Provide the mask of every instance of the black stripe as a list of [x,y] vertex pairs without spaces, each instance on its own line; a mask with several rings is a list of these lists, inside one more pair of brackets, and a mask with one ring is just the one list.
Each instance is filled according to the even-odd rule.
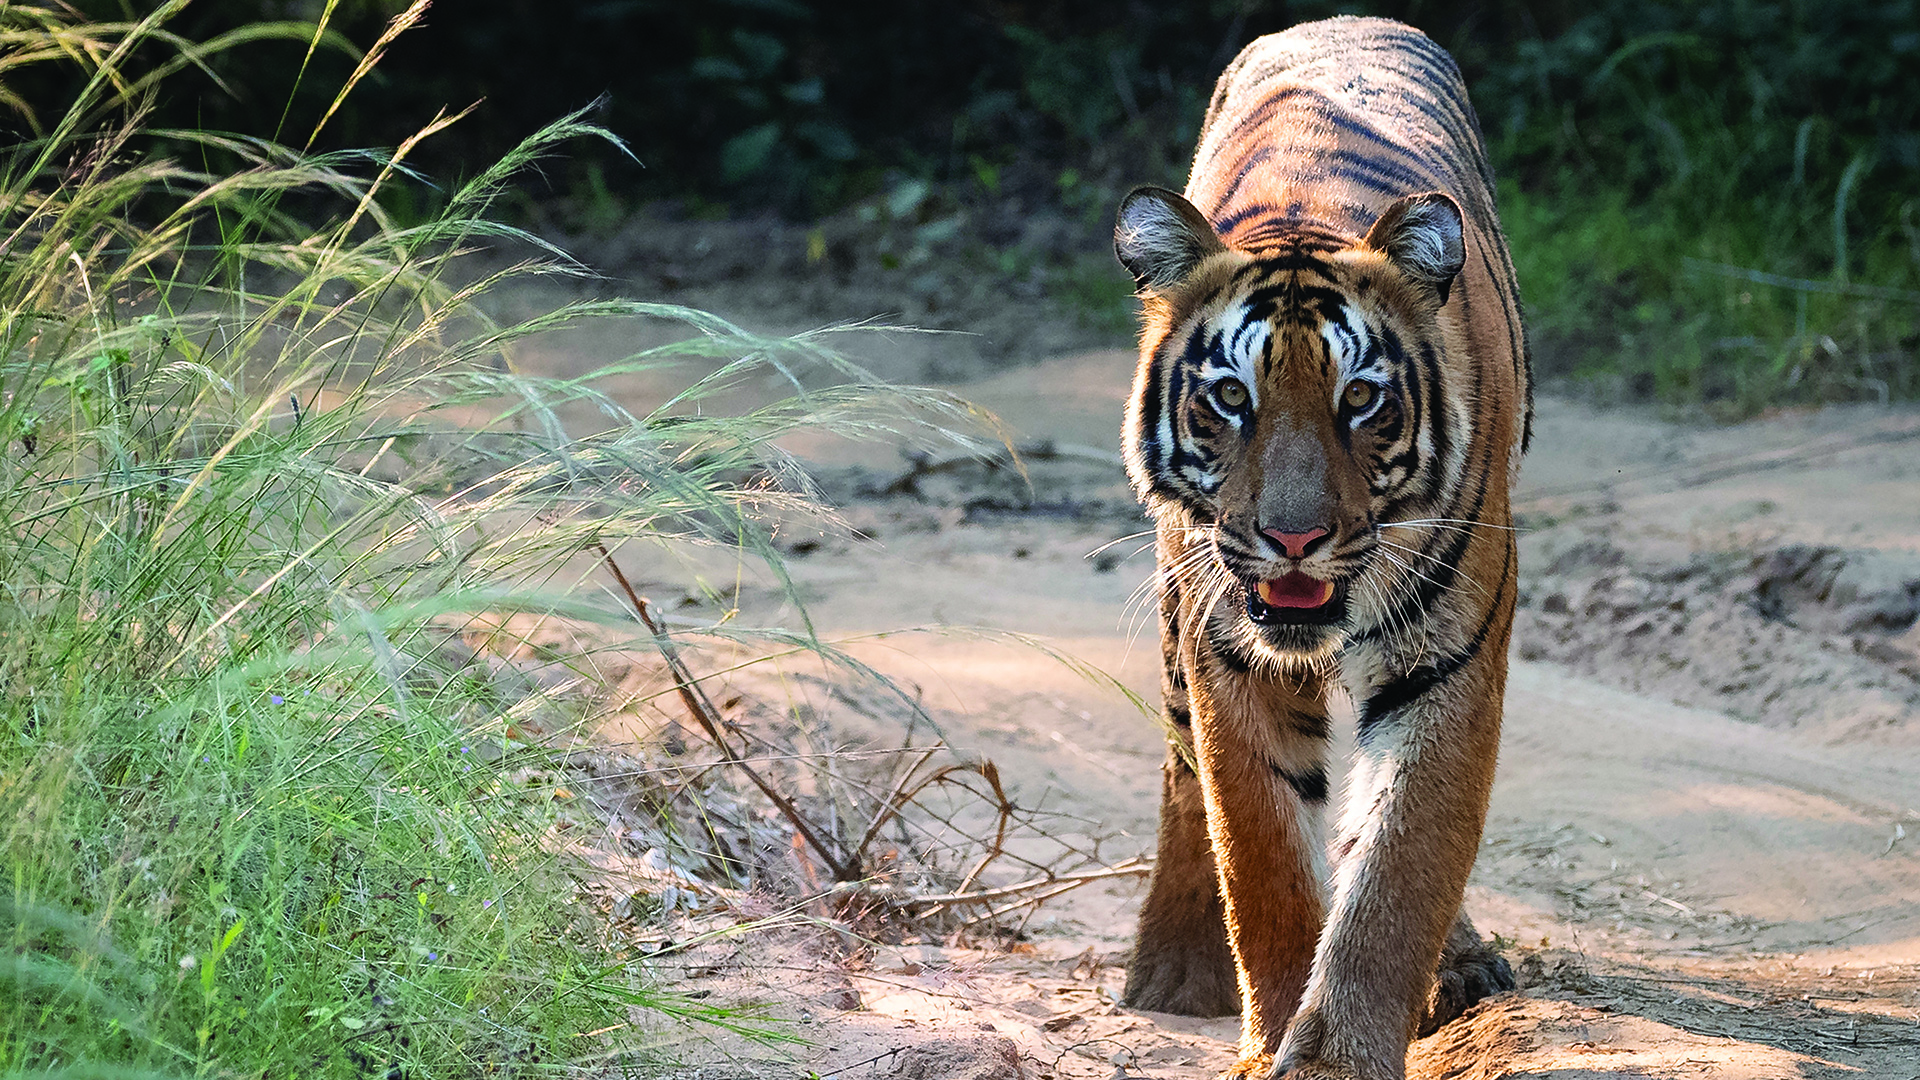
[[1224,235],[1233,231],[1237,226],[1262,215],[1275,212],[1275,208],[1266,203],[1256,203],[1240,209],[1224,217],[1213,218],[1211,223],[1216,232]]
[[1310,97],[1331,105],[1329,99],[1322,93],[1303,87],[1286,87],[1271,92],[1254,110],[1236,122],[1227,137],[1220,140],[1220,145],[1231,146],[1246,132],[1270,119],[1283,103],[1296,96]]
[[[1250,291],[1244,298],[1250,320],[1271,321],[1282,311],[1296,321],[1305,322],[1307,316],[1314,316],[1326,321],[1334,321],[1345,305],[1346,297],[1340,290],[1326,286],[1303,284],[1295,280]],[[1323,265],[1312,258],[1299,259],[1299,266],[1276,266],[1276,271],[1308,269],[1324,273]],[[1284,257],[1272,261],[1278,264],[1284,264],[1295,260]]]
[[[1374,421],[1377,439],[1384,445],[1391,446],[1398,443],[1404,430],[1404,412],[1395,408],[1390,419],[1378,419]],[[1381,471],[1390,471],[1390,465]],[[1409,441],[1409,451],[1411,448],[1411,441]]]
[[[1436,350],[1431,342],[1422,342],[1416,353],[1431,406],[1428,415],[1427,428],[1433,436],[1433,461],[1437,466],[1449,459],[1454,436],[1443,383],[1446,374]],[[1429,482],[1436,484],[1442,479],[1441,470],[1435,467]]]
[[[1258,239],[1286,239],[1299,248],[1332,251],[1352,246],[1353,238],[1311,221],[1298,220],[1297,206],[1284,208],[1265,202],[1257,202],[1226,212],[1226,200],[1222,200],[1209,219],[1215,231],[1224,237],[1230,235],[1237,245],[1248,246]],[[1256,222],[1255,228],[1241,231],[1239,227]]]
[[1445,101],[1428,101],[1409,94],[1401,100],[1422,114],[1433,123],[1434,128],[1445,135],[1450,145],[1461,149],[1478,149],[1480,142],[1477,120],[1454,93],[1452,86],[1428,87],[1444,95]]
[[1523,326],[1522,333],[1523,348],[1525,349],[1525,369],[1527,373],[1521,453],[1525,454],[1529,451],[1533,434],[1534,398],[1530,344]]
[[1244,650],[1242,643],[1229,634],[1209,634],[1208,641],[1210,654],[1225,668],[1233,674],[1246,675],[1252,671],[1255,662],[1253,657]]
[[1498,246],[1505,275],[1497,274],[1487,250],[1496,245],[1481,243],[1483,267],[1502,293],[1506,309],[1510,348],[1513,352],[1513,369],[1516,380],[1524,387],[1523,426],[1520,451],[1525,454],[1530,447],[1532,433],[1533,395],[1531,355],[1518,293],[1518,284],[1502,237],[1496,230],[1494,235],[1503,241]]
[[1192,719],[1190,710],[1185,704],[1169,703],[1165,706],[1167,715],[1171,723],[1180,728],[1192,728]]
[[[1405,469],[1410,478],[1414,475],[1417,462],[1417,452],[1410,439],[1408,445],[1402,450],[1386,458],[1382,463],[1382,472],[1391,472],[1396,469]],[[1384,432],[1382,434],[1383,439],[1391,445],[1398,436],[1397,430],[1391,439]]]
[[1329,778],[1325,769],[1319,767],[1303,772],[1290,772],[1273,765],[1275,774],[1285,780],[1301,800],[1310,803],[1325,803],[1329,788]]
[[1359,136],[1388,150],[1414,156],[1405,145],[1381,133],[1377,128],[1344,109],[1331,109],[1324,118],[1332,126],[1342,131]]
[[1503,564],[1501,589],[1470,641],[1464,648],[1430,665],[1422,664],[1380,688],[1361,706],[1357,737],[1364,745],[1382,721],[1431,691],[1474,659],[1483,647],[1499,614],[1506,610],[1505,598],[1512,583],[1510,576],[1514,547],[1509,542]]
[[1362,179],[1358,174],[1364,172],[1367,184],[1383,192],[1407,194],[1439,186],[1440,181],[1433,173],[1422,168],[1410,167],[1406,162],[1413,162],[1424,167],[1424,162],[1403,153],[1398,161],[1389,157],[1365,155],[1346,150],[1336,150],[1312,153],[1312,158],[1316,163],[1330,161],[1356,172],[1346,174],[1357,180]]
[[[1222,361],[1231,356],[1240,355],[1244,350],[1244,342],[1255,333],[1263,325],[1258,321],[1250,318],[1244,320],[1234,329],[1221,357]],[[1271,341],[1270,333],[1267,340]]]
[[[1234,246],[1265,257],[1276,251],[1329,253],[1350,248],[1354,243],[1353,235],[1318,228],[1267,207],[1267,211],[1280,215],[1256,221],[1250,227],[1238,227],[1227,237]],[[1243,221],[1252,219],[1254,215],[1235,214],[1235,218]]]
[[1140,396],[1139,422],[1135,431],[1139,440],[1138,452],[1153,490],[1159,492],[1166,448],[1160,445],[1160,426],[1166,405],[1165,362],[1157,349],[1148,362],[1152,367],[1142,385]]
[[1409,362],[1403,341],[1390,326],[1381,326],[1372,330],[1391,366],[1401,373],[1400,383],[1406,398],[1405,419],[1411,432],[1418,433],[1424,416],[1426,397],[1426,387],[1418,370],[1413,369]]
[[[1205,463],[1190,452],[1183,438],[1181,405],[1189,391],[1193,375],[1204,361],[1211,344],[1208,336],[1197,329],[1189,335],[1179,356],[1161,360],[1161,377],[1153,382],[1161,391],[1144,399],[1142,412],[1143,428],[1156,454],[1145,458],[1150,471],[1150,492],[1201,512],[1205,493],[1190,488],[1181,472],[1185,466],[1205,467]],[[1171,439],[1168,445],[1159,445],[1158,430],[1162,421],[1170,418]]]
[[1256,167],[1272,158],[1274,153],[1272,147],[1264,146],[1242,159],[1232,179],[1225,190],[1218,198],[1219,204],[1224,205],[1230,202]]
[[[1427,618],[1430,607],[1452,584],[1457,574],[1457,568],[1474,536],[1473,528],[1467,527],[1445,531],[1446,545],[1439,555],[1431,555],[1430,566],[1416,578],[1411,596],[1398,592],[1391,607],[1376,626],[1354,632],[1350,639],[1358,644],[1378,639],[1393,625],[1410,625],[1415,621]],[[1469,521],[1477,521],[1485,500],[1486,478],[1483,470],[1472,507],[1465,512],[1445,515]],[[1458,506],[1457,500],[1449,509]]]

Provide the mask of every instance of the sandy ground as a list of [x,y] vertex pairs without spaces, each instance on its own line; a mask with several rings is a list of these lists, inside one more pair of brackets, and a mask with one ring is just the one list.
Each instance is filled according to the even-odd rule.
[[[1920,706],[1920,411],[1846,406],[1715,428],[1544,398],[1519,495],[1525,580],[1498,781],[1468,904],[1481,932],[1501,937],[1525,984],[1413,1047],[1408,1070],[1416,1078],[1920,1078]],[[1027,478],[970,465],[916,476],[891,448],[800,444],[864,538],[791,536],[793,571],[824,634],[852,636],[913,625],[991,626],[1042,636],[1155,701],[1158,651],[1140,601],[1153,559],[1119,470],[1117,432],[1133,357],[1106,349],[983,367],[950,385],[1030,437],[1068,450],[1030,462]],[[666,1030],[686,1077],[1207,1077],[1229,1063],[1237,1023],[1141,1013],[1116,1005],[1142,882],[1116,878],[1041,907],[1015,943],[937,941],[875,948],[815,931],[721,939],[656,965],[676,988],[784,1016],[805,1045],[772,1046]],[[1151,852],[1163,744],[1158,729],[1120,696],[1032,649],[936,632],[856,646],[860,657],[920,690],[954,748],[995,761],[1016,797],[1071,808],[1111,860]],[[911,338],[861,346],[885,375],[908,380],[967,367],[940,343]],[[603,343],[571,341],[520,358],[534,370],[566,371]],[[768,620],[784,617],[775,595],[734,597]]]

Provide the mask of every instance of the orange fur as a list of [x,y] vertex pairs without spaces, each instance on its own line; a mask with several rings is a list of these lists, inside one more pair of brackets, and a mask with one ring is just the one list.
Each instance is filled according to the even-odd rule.
[[[1338,18],[1255,41],[1227,70],[1215,91],[1185,197],[1144,188],[1121,205],[1115,250],[1143,287],[1142,355],[1125,431],[1130,476],[1159,524],[1166,707],[1177,730],[1190,730],[1195,770],[1169,755],[1159,861],[1144,910],[1127,997],[1140,1006],[1200,1011],[1221,1006],[1218,936],[1224,926],[1242,1015],[1240,1075],[1398,1080],[1408,1040],[1512,979],[1458,910],[1486,812],[1496,756],[1516,574],[1507,500],[1529,427],[1529,372],[1517,296],[1476,123],[1449,57],[1415,31],[1389,21]],[[1326,790],[1327,698],[1338,684],[1361,712],[1361,740],[1331,852],[1319,837]],[[1206,846],[1195,836],[1195,794],[1205,811]],[[1217,892],[1193,886],[1211,872]]]

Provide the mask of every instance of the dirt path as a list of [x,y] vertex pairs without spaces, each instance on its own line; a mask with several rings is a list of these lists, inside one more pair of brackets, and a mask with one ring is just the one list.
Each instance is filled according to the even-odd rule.
[[[1520,493],[1524,585],[1499,778],[1468,905],[1479,927],[1504,939],[1525,985],[1414,1047],[1413,1077],[1920,1078],[1920,629],[1909,629],[1920,600],[1920,411],[1845,407],[1708,429],[1546,398]],[[848,636],[921,625],[992,626],[1045,637],[1155,701],[1158,649],[1140,601],[1153,559],[1118,466],[1118,427],[1133,361],[1124,351],[1085,352],[992,372],[962,343],[899,339],[861,347],[883,375],[904,380],[974,370],[953,388],[1063,452],[1030,460],[1028,478],[967,465],[915,474],[888,447],[801,443],[868,542],[793,536],[793,571],[823,632]],[[1142,884],[1130,878],[1084,888],[1043,907],[1013,947],[921,943],[872,949],[813,930],[704,944],[658,966],[681,989],[785,1016],[806,1045],[769,1046],[662,1031],[688,1077],[1210,1077],[1230,1061],[1236,1023],[1139,1013],[1115,1005]],[[1109,860],[1151,852],[1163,744],[1158,729],[1123,700],[1032,649],[937,632],[893,637],[855,649],[865,661],[918,689],[954,747],[994,760],[1015,797],[1069,810]],[[611,340],[546,345],[523,365],[567,374]],[[777,593],[749,588],[735,596],[753,618],[782,619]]]
[[[1734,643],[1709,611],[1666,634],[1686,650],[1767,649],[1779,693],[1815,694],[1833,706],[1802,723],[1774,712],[1747,720],[1631,690],[1642,653],[1605,643],[1620,633],[1613,607],[1580,635],[1580,674],[1521,639],[1512,677],[1500,775],[1469,905],[1482,930],[1508,940],[1526,987],[1415,1046],[1411,1074],[1429,1077],[1913,1077],[1920,1074],[1920,715],[1899,696],[1913,678],[1828,631],[1820,597],[1802,597],[1801,618],[1753,619],[1776,637]],[[1920,415],[1846,408],[1703,430],[1546,400],[1521,496],[1530,530],[1523,543],[1529,578],[1581,585],[1634,572],[1658,584],[1639,599],[1642,612],[1714,597],[1749,611],[1769,550],[1825,544],[1853,559],[1920,553]],[[1131,358],[1105,351],[1053,360],[956,387],[1023,430],[1089,452],[1031,466],[1033,491],[986,476],[927,477],[917,498],[853,500],[852,519],[878,543],[831,542],[794,563],[818,618],[842,633],[932,623],[992,625],[1046,636],[1152,698],[1157,650],[1136,602],[1152,558],[1128,540],[1103,559],[1088,554],[1135,529],[1118,471],[1095,451],[1113,452]],[[781,1002],[810,1016],[812,1048],[771,1055],[798,1076],[1014,1076],[1081,1076],[1208,1077],[1230,1060],[1235,1021],[1178,1019],[1115,1007],[1139,884],[1129,881],[1084,889],[1042,910],[1018,950],[909,945],[806,976],[742,959],[710,969],[716,986]],[[1029,650],[934,635],[895,640],[862,655],[921,688],[955,744],[997,760],[1011,787],[1032,798],[1048,790],[1109,831],[1112,857],[1150,851],[1161,748],[1159,732],[1120,701]],[[1719,580],[1673,574],[1709,556],[1736,565]],[[1549,613],[1523,616],[1523,630],[1549,636]]]

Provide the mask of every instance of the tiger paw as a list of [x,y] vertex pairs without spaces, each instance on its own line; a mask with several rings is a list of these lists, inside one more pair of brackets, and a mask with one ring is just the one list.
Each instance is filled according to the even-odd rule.
[[1457,1018],[1478,1001],[1497,993],[1513,990],[1516,984],[1511,968],[1505,959],[1489,945],[1477,943],[1474,947],[1443,955],[1425,1015],[1416,1031],[1419,1038],[1431,1034],[1447,1023]]
[[1359,1074],[1343,1066],[1325,1062],[1310,1062],[1298,1064],[1283,1073],[1277,1067],[1268,1073],[1265,1080],[1359,1080]]
[[1219,1080],[1263,1080],[1271,1076],[1274,1062],[1271,1055],[1260,1054],[1242,1058],[1221,1075]]
[[1238,1014],[1240,1007],[1237,979],[1230,952],[1222,957],[1207,949],[1162,949],[1138,955],[1129,969],[1123,1003],[1130,1008],[1190,1016],[1213,1017]]

